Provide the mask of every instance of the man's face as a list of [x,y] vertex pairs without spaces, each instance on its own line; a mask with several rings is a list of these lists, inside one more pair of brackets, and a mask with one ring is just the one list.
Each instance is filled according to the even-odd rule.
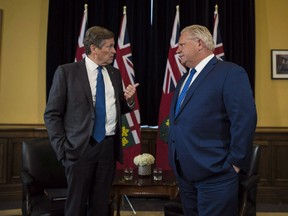
[[179,56],[179,57],[181,64],[189,68],[192,68],[196,66],[197,59],[198,55],[199,46],[201,45],[199,41],[199,39],[193,38],[191,36],[188,32],[183,32],[180,37],[179,40],[179,45],[177,51],[176,51]]
[[115,53],[116,55],[116,49],[115,51],[114,44],[115,46],[114,38],[110,38],[112,39],[108,39],[104,40],[104,42],[101,48],[96,48],[96,52],[97,64],[100,65],[107,65],[112,63],[114,59]]

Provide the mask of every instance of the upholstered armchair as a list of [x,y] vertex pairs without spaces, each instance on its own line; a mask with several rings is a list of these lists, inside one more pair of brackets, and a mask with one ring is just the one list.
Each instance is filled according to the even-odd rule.
[[22,142],[22,167],[21,176],[23,188],[22,209],[22,214],[25,216],[40,216],[38,215],[60,216],[64,215],[64,208],[66,196],[66,189],[67,185],[64,168],[61,163],[57,160],[56,155],[47,137],[45,138],[38,138]]

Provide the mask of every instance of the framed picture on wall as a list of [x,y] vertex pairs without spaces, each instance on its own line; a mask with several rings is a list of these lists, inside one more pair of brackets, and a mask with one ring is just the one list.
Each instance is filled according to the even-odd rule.
[[272,79],[288,79],[288,50],[271,50],[271,59],[272,75]]

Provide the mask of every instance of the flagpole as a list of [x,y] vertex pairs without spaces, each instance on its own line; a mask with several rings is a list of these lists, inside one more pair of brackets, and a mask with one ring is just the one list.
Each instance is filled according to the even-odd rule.
[[[124,194],[124,196],[126,199],[130,207],[135,215],[136,215],[136,212],[133,207],[126,194]],[[126,15],[126,11],[127,7],[125,6],[123,6],[123,15]]]
[[167,145],[169,126],[169,108],[171,104],[172,98],[173,93],[178,81],[186,70],[186,68],[181,64],[176,51],[178,47],[180,29],[179,12],[180,8],[179,5],[175,5],[176,7],[176,11],[172,29],[167,59],[164,78],[162,90],[161,102],[160,103],[158,121],[158,131],[156,147],[156,167],[160,167],[163,170],[171,170],[168,160],[168,145]]
[[124,194],[124,196],[126,199],[130,207],[135,215],[137,214],[131,203],[128,198],[126,194]]
[[[123,5],[123,15],[120,30],[120,34],[118,38],[117,53],[114,63],[114,67],[119,69],[122,76],[122,80],[125,85],[133,84],[134,80],[130,79],[132,70],[134,74],[133,64],[131,60],[123,56],[123,50],[127,50],[124,53],[127,51],[131,54],[129,55],[124,55],[132,57],[130,46],[130,42],[124,39],[126,32],[128,36],[127,29],[127,22],[126,11],[127,7]],[[131,166],[130,162],[134,160],[130,157],[134,154],[139,154],[141,150],[137,146],[140,142],[140,122],[136,119],[138,119],[137,115],[140,116],[137,96],[135,96],[136,105],[135,106],[136,109],[134,111],[122,116],[122,127],[128,127],[128,133],[131,133],[131,137],[127,142],[133,144],[127,148],[123,149],[123,154],[127,156],[127,159],[124,158],[124,166],[132,167]],[[128,198],[126,194],[122,196],[124,196],[133,212],[134,215],[136,215],[136,212]],[[133,128],[129,124],[127,116],[129,115],[130,123],[135,126],[139,129]],[[126,67],[126,61],[130,63],[128,65],[132,64],[132,68]],[[133,132],[129,131],[133,129]],[[123,139],[122,141],[122,147],[123,145]],[[139,112],[135,112],[136,110]],[[118,170],[118,165],[117,168]]]
[[214,19],[213,37],[213,39],[215,46],[214,53],[218,59],[223,60],[224,60],[225,57],[223,45],[220,32],[219,25],[219,19],[218,8],[218,4],[215,4]]
[[80,32],[78,38],[77,46],[76,48],[75,59],[74,61],[76,62],[82,60],[85,55],[85,50],[83,42],[84,41],[85,33],[87,27],[88,15],[88,4],[84,4],[84,8],[83,15],[81,23]]

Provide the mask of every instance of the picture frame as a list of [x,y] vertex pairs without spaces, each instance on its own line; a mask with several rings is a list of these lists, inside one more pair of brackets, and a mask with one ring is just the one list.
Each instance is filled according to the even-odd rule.
[[284,49],[277,50],[273,49],[272,51],[271,49],[271,78],[274,79],[288,79],[288,50],[284,50]]

